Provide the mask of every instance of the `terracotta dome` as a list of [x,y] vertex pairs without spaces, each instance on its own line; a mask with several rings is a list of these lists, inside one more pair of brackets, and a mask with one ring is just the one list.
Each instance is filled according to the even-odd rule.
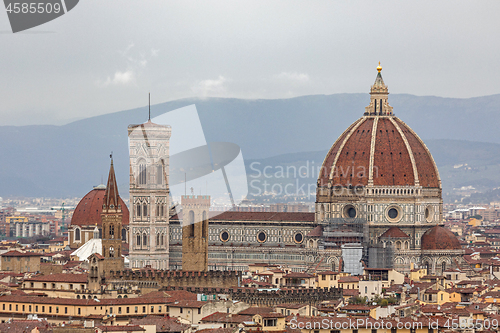
[[421,238],[421,250],[458,250],[462,248],[459,241],[455,235],[452,232],[445,228],[440,226],[435,226],[424,233]]
[[437,167],[429,151],[423,142],[413,130],[402,121],[393,115],[392,108],[388,103],[388,88],[383,81],[379,70],[375,83],[371,88],[371,104],[365,108],[364,116],[353,123],[335,142],[328,153],[323,163],[321,172],[318,179],[318,187],[331,186],[341,186],[345,187],[354,186],[420,186],[426,188],[442,188]]
[[371,178],[374,186],[419,186],[433,188],[440,188],[440,179],[436,165],[429,151],[423,142],[412,129],[395,116],[381,117],[365,116],[356,121],[342,134],[329,151],[323,163],[323,170],[328,172],[322,172],[319,179],[320,185],[343,186],[368,185],[370,178],[369,172],[373,169]]
[[[103,201],[106,190],[106,185],[99,185],[85,195],[78,204],[73,214],[71,221],[71,225],[77,225],[81,226],[96,225],[101,226],[101,214],[103,206]],[[129,212],[127,206],[120,197],[119,202],[121,205],[123,217],[122,218],[122,225],[129,225]]]

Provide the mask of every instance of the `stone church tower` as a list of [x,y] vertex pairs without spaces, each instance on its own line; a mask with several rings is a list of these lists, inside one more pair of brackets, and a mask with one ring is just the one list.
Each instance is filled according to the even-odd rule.
[[169,189],[168,178],[169,156],[169,141],[171,134],[171,126],[158,125],[149,121],[140,125],[129,125],[128,130],[130,162],[130,206],[129,249],[130,268],[143,268],[147,266],[156,269],[169,269]]
[[122,239],[121,235],[122,225],[122,206],[120,202],[114,169],[113,160],[111,160],[111,164],[108,179],[105,195],[104,196],[101,216],[102,224],[102,254],[105,261],[104,274],[107,275],[111,272],[123,271],[124,267],[124,261],[122,257]]
[[182,235],[182,271],[208,271],[208,237],[210,196],[204,195],[194,196],[196,195],[186,195],[181,198],[183,220]]

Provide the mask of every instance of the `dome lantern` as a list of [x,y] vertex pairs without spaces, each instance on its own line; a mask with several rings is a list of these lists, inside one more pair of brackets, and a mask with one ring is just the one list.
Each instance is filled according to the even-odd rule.
[[377,68],[378,73],[376,77],[375,83],[371,86],[370,93],[371,97],[370,104],[365,109],[365,115],[372,115],[393,116],[393,108],[389,105],[388,100],[388,88],[385,84],[382,78],[381,72],[382,68],[379,61],[379,65]]

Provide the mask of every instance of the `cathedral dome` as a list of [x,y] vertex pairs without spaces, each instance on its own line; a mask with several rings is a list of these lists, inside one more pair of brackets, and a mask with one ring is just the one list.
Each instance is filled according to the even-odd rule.
[[435,226],[424,233],[421,238],[421,250],[460,250],[461,248],[460,242],[452,232],[445,228],[440,226]]
[[366,107],[364,115],[350,126],[337,140],[329,151],[324,160],[318,180],[318,188],[323,187],[390,186],[420,186],[424,188],[441,188],[441,183],[437,167],[427,147],[414,131],[405,123],[393,115],[392,108],[388,103],[388,90],[381,77],[380,69],[375,82],[371,89],[371,100],[370,105]]
[[[96,225],[101,226],[101,215],[103,207],[103,202],[106,191],[106,185],[99,185],[85,195],[78,204],[73,214],[71,221],[71,225],[88,226]],[[123,216],[122,219],[122,225],[129,225],[129,212],[127,206],[120,197],[119,202],[121,206]]]

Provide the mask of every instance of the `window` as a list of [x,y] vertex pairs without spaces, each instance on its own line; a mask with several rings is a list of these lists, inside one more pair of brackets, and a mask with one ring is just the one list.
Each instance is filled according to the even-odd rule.
[[138,313],[138,308],[139,307],[135,306],[135,313]]
[[30,304],[28,307],[28,311],[31,312],[32,311],[32,307]]
[[113,307],[110,307],[109,313],[112,314],[113,312]]
[[142,205],[138,204],[136,206],[136,213],[137,217],[140,217],[141,215],[141,206]]
[[81,237],[80,233],[80,229],[78,228],[76,228],[75,231],[75,241],[80,241]]
[[183,313],[183,308],[180,308],[180,313]]
[[139,184],[141,185],[145,185],[146,183],[146,165],[143,163],[142,162],[139,166]]
[[43,283],[43,288],[46,289],[47,289],[47,283]]
[[147,217],[148,213],[148,209],[147,204],[143,204],[143,216],[146,217]]
[[207,230],[208,224],[207,215],[206,211],[203,211],[202,218],[202,238],[206,238],[208,235],[208,228]]
[[126,312],[128,315],[129,311],[129,307],[126,307]]
[[142,311],[144,314],[146,311],[146,306],[143,306]]
[[49,306],[49,313],[52,313],[52,308],[53,307]]
[[52,283],[52,289],[56,289],[56,284],[54,283]]
[[38,305],[36,305],[35,308],[35,312],[38,312]]
[[32,288],[34,288],[34,284],[32,281],[30,284],[31,289]]
[[16,311],[18,311],[18,305],[16,303],[15,310]]
[[201,314],[201,308],[198,308],[198,314]]
[[67,314],[68,313],[68,309],[66,306],[65,309],[64,313]]
[[160,306],[158,306],[158,312],[161,312],[162,311],[162,307]]
[[140,234],[137,234],[136,239],[136,246],[139,247],[141,246],[141,238]]
[[81,315],[81,308],[78,308],[78,312],[77,310],[78,315]]
[[109,231],[109,238],[113,239],[114,237],[114,225],[111,225]]
[[122,312],[121,307],[118,307],[118,313],[121,314]]
[[45,308],[46,307],[42,306],[42,313],[45,312]]
[[322,275],[322,280],[326,280],[326,275]]
[[151,313],[154,313],[154,306],[151,306]]
[[[163,165],[158,165],[157,168],[157,183],[158,185],[162,185],[163,181]],[[159,162],[163,162],[163,160],[162,160]]]
[[194,223],[195,223],[194,211],[190,210],[192,211],[189,211],[189,222],[188,220],[189,225],[189,229],[188,237],[194,237],[195,231],[195,227]]
[[56,313],[59,313],[59,309],[60,308],[56,307]]

